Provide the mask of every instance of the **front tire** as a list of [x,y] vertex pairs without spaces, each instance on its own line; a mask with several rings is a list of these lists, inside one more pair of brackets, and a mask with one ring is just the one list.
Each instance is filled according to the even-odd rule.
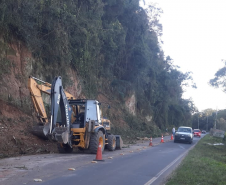
[[90,152],[90,153],[95,154],[97,153],[97,150],[100,142],[102,153],[104,150],[105,144],[105,140],[103,132],[100,129],[99,131],[92,134],[90,138],[89,148]]

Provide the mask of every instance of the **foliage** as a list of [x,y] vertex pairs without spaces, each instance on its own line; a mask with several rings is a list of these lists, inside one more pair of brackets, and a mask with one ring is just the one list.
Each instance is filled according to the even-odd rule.
[[209,81],[209,84],[214,87],[217,88],[222,88],[223,91],[226,92],[226,61],[222,60],[224,61],[224,67],[223,67],[220,69],[215,73],[215,77]]
[[209,136],[211,135],[207,135],[202,139],[198,143],[193,150],[191,150],[182,162],[182,163],[173,176],[169,180],[166,184],[169,185],[178,185],[182,184],[186,185],[191,184],[203,184],[208,185],[217,184],[221,185],[225,184],[226,178],[224,174],[226,170],[225,159],[225,155],[226,149],[225,145],[223,146],[214,146],[213,143],[221,143],[223,142],[221,138],[216,138]]
[[[171,125],[189,125],[191,120],[191,114],[194,108],[192,101],[182,99],[183,88],[186,84],[184,82],[191,79],[191,73],[183,73],[174,66],[170,57],[165,57],[160,45],[159,41],[162,34],[162,26],[158,21],[162,11],[154,5],[150,6],[145,10],[139,6],[139,0],[67,0],[63,1],[59,0],[2,0],[0,3],[0,31],[5,41],[10,42],[15,38],[25,44],[31,51],[36,60],[34,73],[42,73],[45,77],[47,81],[51,81],[55,75],[60,75],[69,80],[67,72],[69,67],[76,71],[82,80],[83,91],[87,98],[96,98],[99,91],[111,93],[114,97],[122,102],[132,93],[136,93],[136,105],[137,119],[125,116],[124,120],[127,122],[131,130],[140,129],[141,133],[145,127],[147,131],[159,133],[153,130],[161,129],[164,130]],[[151,123],[146,124],[145,116],[150,115],[153,117]],[[154,129],[153,125],[157,125],[160,128]],[[103,83],[109,82],[108,87]]]
[[192,120],[192,126],[194,129],[199,127],[201,130],[205,130],[209,131],[210,129],[215,127],[215,123],[216,125],[216,129],[218,129],[226,131],[226,110],[219,110],[207,109],[202,112],[198,112],[193,115]]

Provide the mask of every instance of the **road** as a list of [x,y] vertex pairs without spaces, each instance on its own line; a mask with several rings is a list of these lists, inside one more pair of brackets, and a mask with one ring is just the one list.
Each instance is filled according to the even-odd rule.
[[[116,151],[112,152],[106,151],[103,154],[104,162],[90,163],[95,157],[95,155],[88,154],[49,154],[34,156],[27,156],[0,160],[0,184],[15,185],[25,185],[23,184],[32,185],[36,184],[45,185],[61,185],[63,184],[72,185],[76,184],[81,185],[93,184],[104,185],[138,185],[142,184],[147,185],[155,185],[164,184],[168,176],[177,166],[190,149],[201,139],[199,138],[194,138],[193,144],[177,143],[170,141],[170,136],[164,137],[165,143],[160,143],[160,138],[153,139],[153,147],[148,147],[149,141],[144,142],[137,145],[131,146],[120,151]],[[42,182],[34,182],[34,179],[42,179]],[[74,167],[74,171],[67,170]]]

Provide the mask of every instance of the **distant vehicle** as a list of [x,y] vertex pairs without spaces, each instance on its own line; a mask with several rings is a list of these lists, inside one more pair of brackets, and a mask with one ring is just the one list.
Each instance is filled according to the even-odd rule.
[[195,138],[197,135],[197,137],[201,137],[201,130],[199,129],[194,129],[193,133]]
[[180,126],[182,127],[179,127],[176,133],[175,132],[174,142],[182,141],[183,142],[187,142],[191,144],[193,142],[193,138],[192,129],[191,127]]
[[201,131],[203,132],[201,133],[206,134],[206,131],[204,130]]

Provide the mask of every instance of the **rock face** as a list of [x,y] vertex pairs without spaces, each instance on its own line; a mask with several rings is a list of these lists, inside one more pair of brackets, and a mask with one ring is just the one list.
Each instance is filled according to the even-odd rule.
[[133,94],[126,100],[125,104],[130,114],[135,115],[136,115],[136,99],[135,94]]
[[148,115],[145,117],[148,122],[152,121],[152,116],[150,115]]
[[71,81],[73,83],[68,87],[65,89],[70,93],[76,98],[84,98],[86,97],[82,96],[82,89],[80,85],[80,82],[78,76],[75,71],[71,70],[73,69],[68,69],[68,73]]
[[0,75],[1,73],[0,87],[1,85],[0,92],[1,99],[9,101],[14,101],[14,105],[15,104],[21,105],[26,99],[29,95],[29,93],[27,87],[27,81],[30,71],[31,73],[32,67],[32,56],[31,54],[26,48],[22,47],[20,43],[14,44],[6,44],[1,40],[0,39],[0,44],[4,46],[0,52],[1,60],[1,65],[2,69]]
[[[0,74],[1,79],[0,82],[0,98],[5,101],[9,101],[15,105],[19,106],[28,105],[30,101],[30,93],[27,86],[28,82],[28,77],[31,75],[41,79],[41,80],[46,81],[42,75],[48,75],[48,69],[43,70],[38,76],[34,76],[38,73],[37,71],[37,66],[39,66],[39,72],[42,67],[40,61],[36,61],[32,56],[31,52],[18,41],[12,44],[3,43],[5,42],[0,39],[0,69],[1,67]],[[66,86],[66,90],[77,98],[81,96],[82,91],[78,77],[75,71],[70,68],[66,71],[71,83],[70,86]],[[49,102],[48,98],[44,97],[44,102]],[[48,81],[50,83],[52,82]]]

